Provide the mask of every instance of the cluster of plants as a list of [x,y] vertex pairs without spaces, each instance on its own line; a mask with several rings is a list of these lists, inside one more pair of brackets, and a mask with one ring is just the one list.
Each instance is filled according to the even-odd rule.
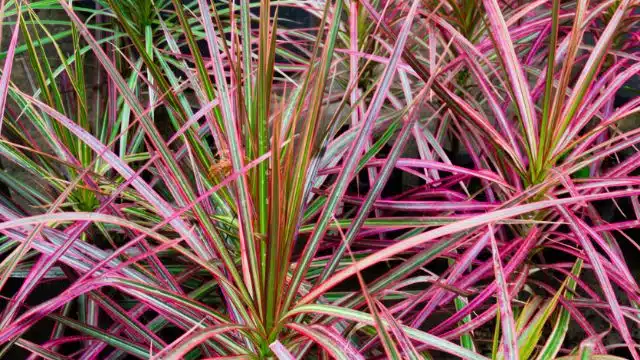
[[0,82],[0,358],[15,359],[406,359],[640,359],[639,237],[640,219],[640,143],[638,79],[640,72],[639,0],[259,0],[0,0],[1,67]]

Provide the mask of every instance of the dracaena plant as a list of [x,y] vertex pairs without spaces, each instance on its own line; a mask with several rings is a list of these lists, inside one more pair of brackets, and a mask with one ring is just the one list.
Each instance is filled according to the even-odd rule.
[[[618,127],[638,114],[638,100],[615,106],[616,95],[638,73],[636,1],[425,1],[234,1],[97,1],[97,6],[64,0],[0,1],[5,40],[0,88],[2,183],[0,237],[0,358],[22,348],[32,359],[203,358],[394,358],[536,359],[615,358],[607,353],[625,348],[629,357],[638,359],[633,329],[637,327],[640,290],[624,249],[633,248],[624,231],[638,227],[640,184],[637,179],[639,130]],[[289,6],[314,15],[313,25],[301,28],[279,14]],[[601,203],[629,202],[624,221],[603,212]],[[61,291],[42,298],[34,295],[49,282],[60,283]],[[399,173],[418,179],[401,187],[391,178]],[[29,82],[14,80],[24,62]],[[49,333],[43,341],[31,336],[40,327]],[[467,164],[456,163],[455,148],[470,160]],[[575,325],[581,327],[580,340],[567,336]],[[598,325],[587,320],[588,313],[598,316]]]

